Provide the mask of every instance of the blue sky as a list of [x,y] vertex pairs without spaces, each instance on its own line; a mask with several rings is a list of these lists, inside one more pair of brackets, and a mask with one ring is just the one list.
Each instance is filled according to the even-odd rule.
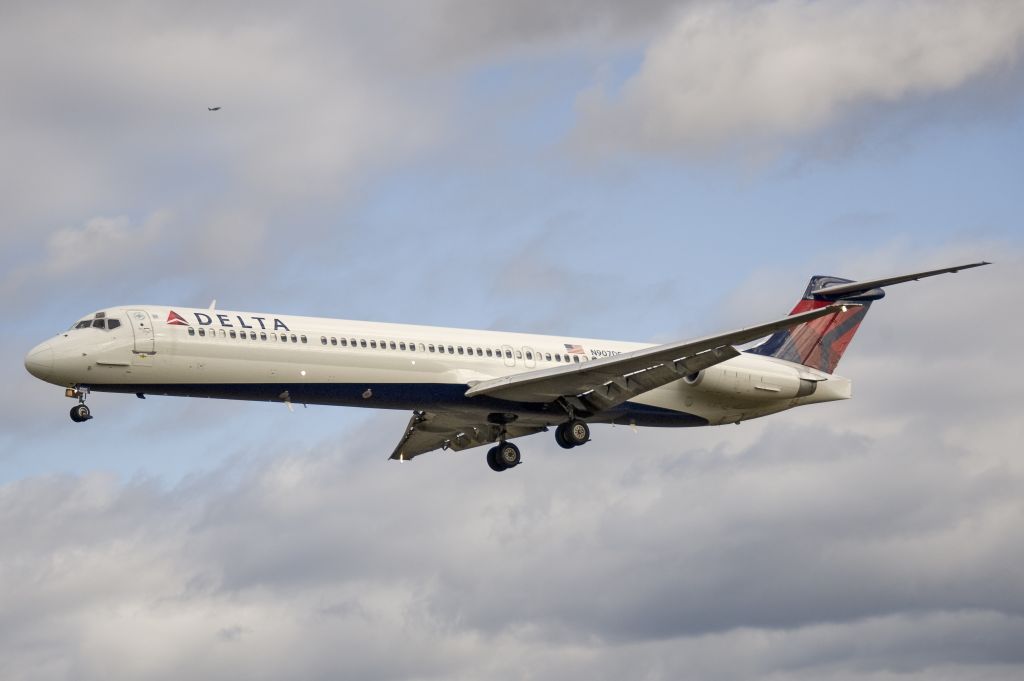
[[[3,594],[22,619],[1,649],[0,675],[12,678],[111,678],[100,662],[120,635],[152,654],[125,660],[126,677],[275,675],[261,651],[286,651],[308,678],[339,667],[394,678],[614,676],[624,668],[672,678],[694,662],[707,678],[852,678],[871,672],[938,678],[1013,678],[1023,662],[1004,632],[1024,632],[1023,603],[991,593],[1024,593],[1019,577],[997,568],[1024,558],[1019,495],[1020,392],[1006,366],[1023,328],[1011,311],[1022,257],[1024,13],[1012,3],[816,2],[475,3],[438,0],[424,3],[300,3],[289,13],[269,3],[18,6],[0,29],[0,141],[8,151],[0,179],[0,298],[5,320],[0,411],[0,535],[11,548]],[[473,452],[386,463],[408,414],[262,404],[95,395],[92,422],[72,424],[63,394],[24,372],[23,353],[80,316],[109,305],[149,302],[379,320],[662,342],[762,321],[788,311],[813,273],[866,278],[983,259],[994,267],[898,288],[873,309],[838,371],[854,379],[856,399],[729,428],[688,431],[597,428],[586,453],[567,456],[541,435],[523,442],[529,466],[494,477]],[[502,576],[520,601],[464,567],[465,560]],[[386,656],[383,643],[396,630],[409,635],[406,655]],[[864,658],[834,646],[849,635],[865,641]],[[973,628],[991,633],[989,647],[962,638]],[[393,569],[395,561],[425,566],[412,574]],[[773,583],[774,595],[737,586]]]

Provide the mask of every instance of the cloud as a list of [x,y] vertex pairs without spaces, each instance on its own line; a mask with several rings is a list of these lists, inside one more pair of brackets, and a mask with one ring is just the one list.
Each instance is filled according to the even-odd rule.
[[[34,669],[40,678],[169,678],[184,671],[203,678],[304,676],[547,678],[698,675],[704,678],[1015,678],[1024,664],[1018,643],[1024,629],[1024,586],[1014,566],[1024,559],[1024,537],[1019,530],[1024,469],[1008,444],[1021,439],[1015,374],[1000,370],[1022,323],[984,291],[1016,292],[1017,250],[1003,245],[1002,265],[895,288],[872,311],[842,365],[855,381],[855,400],[799,410],[737,427],[673,430],[598,427],[588,447],[567,454],[544,436],[523,440],[526,466],[495,476],[473,452],[433,455],[399,466],[382,456],[401,428],[401,414],[381,414],[307,449],[293,447],[286,432],[271,433],[258,457],[237,460],[169,487],[143,477],[125,481],[103,474],[40,476],[0,485],[0,533],[5,539],[0,586],[0,674],[17,678]],[[941,262],[962,257],[962,245],[926,257]],[[974,381],[997,401],[957,387]],[[881,249],[878,266],[905,258]],[[986,352],[962,352],[962,343],[985,346]],[[742,294],[734,305],[750,309]]]
[[[289,12],[269,7],[238,7],[235,14],[204,10],[200,5],[157,4],[145,9],[58,4],[45,7],[25,5],[0,27],[0,57],[19,66],[4,70],[0,78],[9,105],[0,110],[0,142],[10,154],[0,173],[0,244],[7,250],[22,248],[57,225],[78,222],[86,215],[140,215],[162,210],[179,216],[178,237],[187,241],[210,229],[216,237],[261,253],[266,235],[250,228],[318,207],[344,205],[372,174],[433,146],[443,132],[444,84],[428,77],[407,78],[364,56],[352,34],[359,28],[343,23],[334,35],[315,40]],[[316,220],[290,220],[288,230],[318,234]],[[243,264],[253,266],[259,260],[248,256]]]
[[577,142],[590,151],[638,150],[660,153],[777,148],[781,142],[819,131],[875,106],[892,106],[950,92],[1000,70],[1015,67],[1024,43],[1024,12],[1019,5],[994,1],[970,2],[911,0],[896,3],[873,0],[855,3],[832,1],[774,0],[761,3],[742,2],[700,3],[685,9],[648,45],[642,65],[617,92],[597,87],[580,96]]

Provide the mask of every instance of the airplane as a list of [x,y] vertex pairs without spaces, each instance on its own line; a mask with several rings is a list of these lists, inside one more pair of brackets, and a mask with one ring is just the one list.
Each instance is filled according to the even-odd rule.
[[[857,281],[831,276],[814,276],[788,317],[720,334],[659,345],[557,336],[343,320],[218,310],[215,301],[207,309],[142,305],[112,307],[86,315],[65,331],[34,347],[24,360],[27,371],[39,379],[65,388],[65,396],[78,400],[70,412],[72,421],[85,422],[93,418],[85,399],[93,392],[199,397],[306,404],[412,410],[412,416],[390,459],[408,460],[437,449],[458,451],[491,444],[485,459],[492,470],[503,471],[522,463],[520,448],[511,440],[554,428],[555,441],[566,450],[590,441],[590,424],[679,427],[732,424],[805,405],[851,398],[851,381],[833,372],[872,303],[886,296],[883,287],[991,264],[984,261],[892,277]],[[766,337],[762,343],[744,350],[736,348]]]

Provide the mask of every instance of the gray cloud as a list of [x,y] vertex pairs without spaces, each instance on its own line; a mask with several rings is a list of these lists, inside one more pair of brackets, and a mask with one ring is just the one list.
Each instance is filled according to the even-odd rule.
[[648,46],[643,64],[618,92],[610,93],[600,86],[582,95],[579,103],[581,122],[577,142],[585,148],[598,151],[639,149],[650,152],[708,152],[726,149],[754,154],[779,149],[783,142],[850,119],[851,114],[879,104],[897,104],[952,91],[993,72],[1015,66],[1024,42],[1024,13],[1018,5],[998,2],[807,2],[800,0],[778,0],[764,3],[737,2],[703,3],[681,11]]
[[[0,668],[7,677],[75,678],[170,677],[184,672],[205,677],[335,677],[340,672],[376,678],[522,677],[671,678],[693,673],[703,678],[1015,678],[1024,662],[1018,645],[1024,626],[1021,575],[1011,567],[1024,560],[1020,491],[1024,470],[1007,444],[1021,439],[1014,374],[998,370],[1021,324],[983,291],[1018,290],[1015,249],[1002,247],[1004,265],[895,289],[872,310],[843,364],[859,395],[853,401],[809,408],[741,426],[679,431],[598,428],[587,448],[567,454],[542,436],[523,441],[528,463],[513,473],[496,476],[473,453],[433,455],[402,466],[382,460],[396,434],[402,414],[382,414],[307,451],[292,448],[283,432],[263,444],[265,453],[168,488],[143,478],[125,482],[102,474],[29,478],[0,486],[0,536],[4,536]],[[949,376],[971,379],[1002,399],[985,402],[986,415],[971,412],[977,395],[954,388]],[[987,353],[961,353],[981,327],[992,340]],[[878,252],[878,268],[902,257]],[[961,246],[930,258],[963,257]]]

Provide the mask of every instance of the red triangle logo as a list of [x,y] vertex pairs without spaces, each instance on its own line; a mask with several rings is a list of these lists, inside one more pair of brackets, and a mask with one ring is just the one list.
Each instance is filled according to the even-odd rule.
[[169,325],[180,325],[189,326],[189,323],[175,311],[171,310],[168,315],[166,322]]

